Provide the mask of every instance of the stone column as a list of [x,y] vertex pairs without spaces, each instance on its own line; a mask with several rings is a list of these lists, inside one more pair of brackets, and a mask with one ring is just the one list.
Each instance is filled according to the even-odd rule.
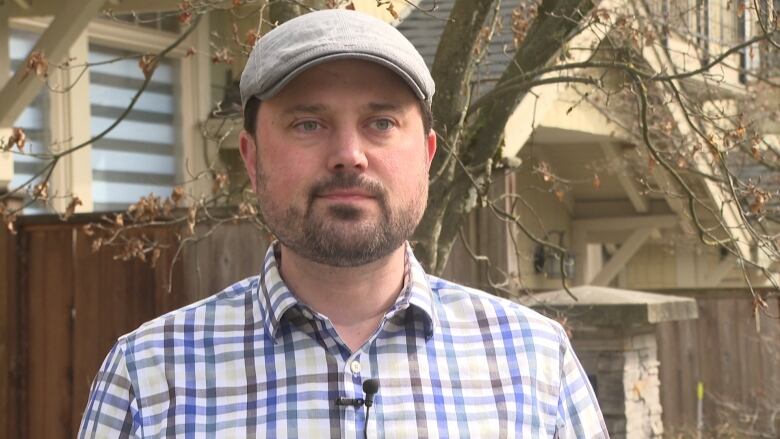
[[665,321],[697,318],[697,309],[695,299],[593,286],[582,286],[571,289],[576,301],[565,290],[536,294],[528,304],[544,313],[561,313],[567,317],[567,324],[572,333],[572,344],[595,389],[610,435],[614,439],[632,439],[661,438],[663,434],[662,413],[655,324]]

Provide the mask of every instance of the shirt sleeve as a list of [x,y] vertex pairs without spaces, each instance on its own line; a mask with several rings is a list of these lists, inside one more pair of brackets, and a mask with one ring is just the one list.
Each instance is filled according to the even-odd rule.
[[569,340],[562,327],[559,327],[559,336],[561,340],[561,371],[557,421],[555,439],[582,439],[609,438],[605,423],[594,392],[587,376],[572,348]]
[[140,422],[136,422],[139,415],[137,402],[131,381],[129,377],[123,345],[121,340],[114,345],[108,354],[96,376],[92,384],[88,401],[81,423],[78,436],[79,439],[90,438],[133,438],[140,437]]

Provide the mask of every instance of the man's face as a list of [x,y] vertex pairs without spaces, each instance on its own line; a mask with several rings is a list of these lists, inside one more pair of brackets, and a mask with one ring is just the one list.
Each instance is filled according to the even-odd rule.
[[310,260],[333,266],[359,266],[388,255],[410,237],[423,214],[427,201],[428,171],[436,146],[435,133],[425,133],[418,100],[403,80],[389,70],[376,64],[357,60],[340,60],[325,63],[310,69],[298,76],[273,98],[262,102],[257,116],[255,136],[243,132],[241,136],[241,153],[260,203],[265,222],[285,247]]

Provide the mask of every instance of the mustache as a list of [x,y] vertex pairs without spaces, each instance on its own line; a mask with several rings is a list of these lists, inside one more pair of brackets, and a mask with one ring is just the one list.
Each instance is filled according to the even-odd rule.
[[309,191],[309,198],[310,204],[317,197],[322,195],[327,192],[336,189],[342,189],[346,190],[353,189],[357,189],[365,192],[383,203],[386,198],[386,192],[383,185],[375,181],[367,179],[357,174],[351,174],[337,173],[331,178],[316,183]]

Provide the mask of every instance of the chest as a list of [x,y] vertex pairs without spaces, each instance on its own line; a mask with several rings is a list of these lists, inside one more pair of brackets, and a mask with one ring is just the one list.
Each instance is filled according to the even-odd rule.
[[[550,437],[555,427],[557,397],[553,371],[514,350],[487,348],[483,344],[454,339],[410,339],[409,335],[402,330],[393,336],[378,338],[363,349],[352,353],[303,334],[286,333],[276,345],[259,340],[240,345],[195,343],[181,349],[178,354],[195,361],[170,363],[170,352],[148,359],[154,366],[145,368],[138,378],[139,414],[143,421],[145,434],[150,437],[361,437],[365,427],[370,437],[486,437]],[[380,386],[367,423],[365,407],[336,406],[335,399],[340,398],[363,398],[362,383],[367,378],[379,378]]]

